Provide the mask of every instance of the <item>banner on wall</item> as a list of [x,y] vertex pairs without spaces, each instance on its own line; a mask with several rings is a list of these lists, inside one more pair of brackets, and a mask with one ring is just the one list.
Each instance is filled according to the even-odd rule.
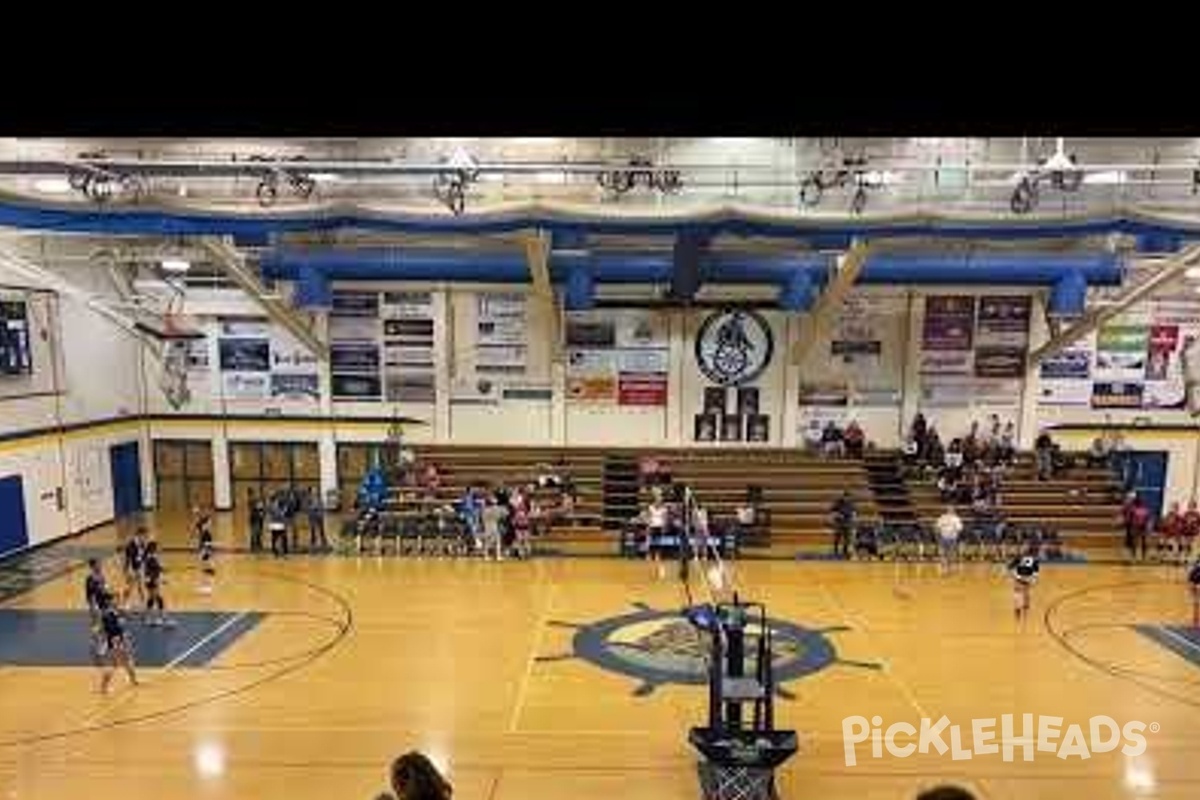
[[567,361],[567,396],[569,400],[584,403],[613,403],[617,401],[618,386],[616,356],[611,351],[599,350],[569,350]]
[[387,375],[385,382],[385,398],[388,402],[435,403],[436,393],[435,377],[433,373],[402,373]]
[[979,298],[976,338],[976,346],[1005,347],[1023,349],[1027,348],[1032,305],[1030,296],[983,296]]
[[1039,380],[1040,386],[1039,403],[1049,406],[1087,406],[1091,403],[1092,387],[1091,367],[1092,363],[1092,351],[1083,347],[1068,349],[1047,357],[1041,361],[1039,369]]
[[568,350],[567,377],[567,398],[573,402],[630,406],[666,406],[669,354],[664,324],[660,316],[638,310],[574,312],[568,317],[566,335]]
[[922,351],[971,351],[973,343],[973,333],[975,325],[975,296],[964,296],[937,295],[927,297],[925,301],[925,314],[923,322]]
[[1141,409],[1143,404],[1144,386],[1141,382],[1096,382],[1093,386],[1092,407],[1098,409]]
[[849,389],[845,384],[831,383],[807,382],[800,385],[798,398],[800,407],[845,406],[849,404]]
[[219,362],[222,372],[269,372],[271,367],[270,344],[268,339],[230,338],[222,338],[219,343]]
[[270,378],[270,398],[302,400],[319,400],[319,395],[318,375],[314,374],[287,374],[273,373]]
[[270,386],[271,376],[266,371],[257,373],[245,372],[223,372],[222,377],[222,387],[225,398],[232,400],[266,400],[270,395]]
[[619,376],[618,383],[618,404],[625,406],[665,406],[667,402],[667,377],[665,373],[639,373],[622,371]]
[[352,291],[333,291],[330,317],[357,317],[378,320],[379,316],[380,297],[377,291],[356,292]]
[[527,333],[526,298],[523,294],[501,293],[484,293],[477,296],[477,316],[476,371],[483,373],[523,373],[526,368]]

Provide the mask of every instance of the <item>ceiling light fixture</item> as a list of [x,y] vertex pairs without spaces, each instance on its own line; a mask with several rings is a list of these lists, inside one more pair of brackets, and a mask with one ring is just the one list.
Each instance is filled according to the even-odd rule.
[[192,266],[188,260],[181,258],[174,257],[172,258],[164,258],[160,263],[161,268],[167,272],[179,274],[188,272]]
[[1184,274],[1187,279],[1194,280],[1200,280],[1200,267],[1191,267],[1186,270]]
[[328,183],[340,180],[340,176],[334,173],[312,173],[308,175],[310,179],[319,183]]

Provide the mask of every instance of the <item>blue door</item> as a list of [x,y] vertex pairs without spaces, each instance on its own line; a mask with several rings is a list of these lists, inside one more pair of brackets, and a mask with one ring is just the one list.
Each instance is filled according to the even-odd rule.
[[110,450],[110,461],[113,495],[114,517],[118,519],[140,512],[142,508],[142,485],[140,469],[139,443],[135,441],[112,446]]
[[27,547],[29,543],[23,492],[23,482],[21,476],[12,476],[0,479],[0,555]]
[[1162,519],[1164,496],[1169,456],[1167,451],[1129,451],[1122,454],[1118,464],[1123,483],[1127,491],[1136,491],[1150,511],[1154,519]]

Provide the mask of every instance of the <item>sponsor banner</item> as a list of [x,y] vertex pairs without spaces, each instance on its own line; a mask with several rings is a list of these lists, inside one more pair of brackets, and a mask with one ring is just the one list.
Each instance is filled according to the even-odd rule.
[[431,292],[393,292],[389,291],[383,293],[382,299],[383,315],[384,319],[414,319],[432,321],[433,313],[433,304]]
[[573,402],[590,403],[615,403],[618,398],[618,382],[616,376],[612,374],[602,374],[585,377],[570,377],[567,381],[567,399]]
[[982,296],[979,301],[976,341],[976,345],[1024,348],[1028,345],[1029,325],[1031,314],[1031,298],[1027,296]]
[[317,357],[285,331],[281,329],[272,330],[270,341],[271,363],[272,372],[288,374],[316,374],[318,363]]
[[270,324],[268,320],[260,318],[221,317],[218,321],[218,332],[220,336],[234,338],[265,338],[269,336],[270,330]]
[[478,298],[478,308],[477,323],[478,343],[482,348],[501,345],[518,345],[523,348],[526,343],[526,311],[524,294],[480,294]]
[[882,342],[878,340],[832,340],[831,345],[831,355],[842,359],[848,363],[854,361],[858,357],[868,356],[878,358],[882,353]]
[[539,401],[551,402],[554,393],[550,386],[542,385],[522,384],[524,385],[511,385],[503,387],[501,394],[503,400]]
[[664,373],[664,378],[669,368],[669,358],[668,351],[653,349],[627,349],[617,351],[617,363],[619,371],[635,373]]
[[390,374],[386,376],[385,385],[385,399],[390,402],[433,403],[436,399],[435,376],[431,373],[406,373],[402,374]]
[[1200,302],[1184,299],[1160,299],[1152,301],[1150,318],[1157,324],[1166,325],[1200,326]]
[[567,348],[613,348],[616,343],[616,322],[612,319],[590,319],[568,318],[565,336],[565,340]]
[[359,292],[333,291],[330,317],[354,317],[378,319],[379,315],[379,302],[380,298],[378,292]]
[[1185,407],[1186,397],[1186,390],[1183,379],[1174,380],[1147,382],[1143,388],[1143,402],[1145,408],[1165,410],[1166,409],[1181,409]]
[[627,349],[657,349],[665,351],[668,347],[668,340],[665,316],[654,312],[637,310],[618,312],[616,319],[616,347]]
[[890,388],[862,388],[856,387],[853,392],[852,397],[855,406],[872,407],[891,407],[898,406],[901,401],[901,393],[898,389]]
[[269,339],[224,338],[219,341],[219,359],[220,369],[224,372],[267,372],[271,369],[270,344]]
[[1145,374],[1147,355],[1145,350],[1137,352],[1126,352],[1098,350],[1096,354],[1095,377],[1107,382],[1125,382],[1143,379]]
[[972,347],[975,322],[975,298],[971,296],[928,296],[925,302],[925,314],[923,322],[922,349],[926,351],[970,351]]
[[270,394],[272,398],[316,400],[319,396],[318,376],[314,374],[285,374],[273,373],[270,378]]
[[378,401],[382,395],[382,386],[380,376],[376,374],[340,374],[334,373],[331,378],[331,393],[334,399],[349,400],[361,400]]
[[393,367],[424,368],[429,369],[433,368],[433,360],[430,348],[423,346],[416,346],[385,343],[384,350],[384,366]]
[[1039,375],[1042,380],[1088,380],[1091,376],[1091,367],[1092,355],[1090,350],[1082,349],[1068,349],[1042,359],[1039,369]]
[[844,385],[811,383],[813,384],[801,384],[799,392],[799,405],[812,407],[823,406],[847,406],[849,401],[849,389]]
[[523,373],[525,369],[525,355],[526,351],[524,346],[491,345],[480,344],[477,349],[476,371],[482,373]]
[[1147,349],[1149,330],[1147,326],[1141,325],[1118,325],[1101,327],[1097,337],[1097,350],[1102,351],[1132,353],[1144,353]]
[[378,346],[373,344],[360,344],[336,343],[331,345],[330,352],[331,371],[338,373],[378,373],[380,366],[380,354]]
[[270,394],[270,375],[264,371],[248,373],[240,372],[226,372],[222,374],[222,386],[224,397],[229,400],[265,400]]
[[344,342],[374,342],[378,339],[379,321],[375,318],[344,318],[330,316],[329,321],[329,335],[331,343]]
[[1050,406],[1089,406],[1091,402],[1093,386],[1090,380],[1055,380],[1042,383],[1040,389],[1038,401],[1041,405]]
[[1096,382],[1093,386],[1091,407],[1099,409],[1140,409],[1143,403],[1144,389],[1143,384],[1135,382]]
[[969,351],[959,352],[940,351],[942,352],[926,352],[921,354],[920,365],[920,374],[924,376],[962,376],[969,375],[972,370],[973,354]]
[[618,384],[618,404],[629,406],[665,406],[667,401],[667,377],[665,373],[632,373],[622,372],[619,377]]
[[981,378],[1021,378],[1025,372],[1025,364],[1026,350],[1024,346],[978,346],[975,352],[975,367],[974,374]]

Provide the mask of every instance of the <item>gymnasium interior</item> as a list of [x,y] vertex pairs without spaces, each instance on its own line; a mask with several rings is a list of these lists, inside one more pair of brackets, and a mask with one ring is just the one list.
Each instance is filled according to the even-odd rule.
[[[550,138],[0,139],[0,798],[366,798],[486,800],[735,800],[1190,799],[1200,796],[1200,718],[1200,581],[1193,541],[1200,528],[1200,138]],[[432,790],[398,774],[400,763],[439,777]],[[163,577],[146,577],[146,540]],[[106,585],[93,608],[92,569]]]

